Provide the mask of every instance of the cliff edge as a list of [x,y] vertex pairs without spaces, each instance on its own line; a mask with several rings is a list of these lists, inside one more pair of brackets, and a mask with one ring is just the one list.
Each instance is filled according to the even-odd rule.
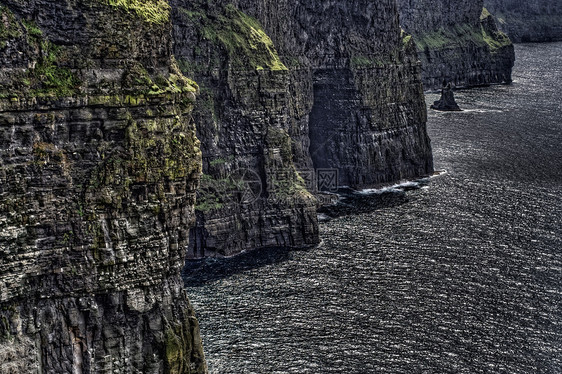
[[195,217],[193,209],[201,165],[199,146],[191,116],[197,86],[181,74],[172,56],[170,9],[166,1],[66,0],[3,0],[0,11],[0,372],[91,373],[204,373],[206,369],[197,322],[179,277],[191,228]]

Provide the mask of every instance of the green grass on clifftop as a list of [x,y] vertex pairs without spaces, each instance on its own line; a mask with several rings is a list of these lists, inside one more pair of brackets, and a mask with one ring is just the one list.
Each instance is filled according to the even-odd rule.
[[121,8],[129,12],[133,12],[138,16],[151,23],[162,24],[169,21],[170,13],[170,6],[167,1],[163,0],[101,0],[108,5]]
[[230,4],[223,7],[220,14],[212,17],[195,6],[191,9],[181,9],[184,13],[200,31],[203,38],[213,43],[222,45],[228,53],[231,63],[239,68],[252,68],[258,70],[268,69],[273,70],[288,70],[280,59],[272,41],[257,20],[240,11],[234,6]]
[[13,13],[6,8],[0,6],[0,49],[6,47],[7,42],[14,43],[16,38],[23,38],[28,44],[30,49],[36,52],[33,63],[28,69],[21,69],[12,73],[10,81],[0,86],[0,98],[14,98],[27,96],[40,97],[49,96],[53,97],[72,96],[80,82],[68,68],[63,66],[60,61],[69,60],[69,50],[62,46],[57,46],[45,38],[41,30],[33,21],[25,20],[18,21]]
[[492,53],[493,53],[504,47],[511,45],[512,43],[509,37],[504,33],[498,30],[495,25],[495,21],[491,13],[484,7],[482,13],[480,17],[482,30],[482,35],[484,40],[488,45]]
[[501,48],[511,45],[511,41],[508,36],[496,28],[493,17],[486,8],[483,8],[479,25],[463,24],[459,24],[449,28],[443,28],[415,36],[415,41],[418,51],[424,51],[425,49],[436,50],[454,48],[465,45],[472,44],[483,47],[487,45],[493,54]]
[[479,27],[475,27],[469,24],[461,24],[447,29],[443,28],[420,35],[415,35],[415,40],[418,50],[424,50],[427,48],[435,50],[455,46],[462,45],[468,43],[474,43],[480,45],[484,44],[483,36]]

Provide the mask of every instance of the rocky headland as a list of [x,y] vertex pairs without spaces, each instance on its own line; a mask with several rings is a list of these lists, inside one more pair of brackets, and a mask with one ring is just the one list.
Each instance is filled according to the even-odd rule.
[[451,82],[457,87],[468,87],[511,82],[511,73],[515,58],[513,46],[509,38],[497,28],[496,20],[484,7],[484,1],[440,0],[436,1],[422,0],[398,0],[400,11],[400,22],[403,29],[414,37],[419,57],[423,67],[423,82],[426,90],[439,90],[443,81]]
[[433,168],[422,77],[427,89],[439,87],[444,80],[463,86],[509,82],[514,47],[478,1],[438,3],[437,8],[420,1],[401,1],[402,29],[395,0],[264,1],[164,0],[3,0],[0,11],[0,372],[91,373],[206,373],[206,367],[197,321],[179,276],[186,257],[227,256],[262,247],[305,247],[319,243],[317,213],[324,191],[335,191],[338,187],[363,188],[432,174]]
[[[426,175],[433,171],[431,149],[425,126],[426,114],[419,65],[413,40],[401,33],[395,1],[265,1],[233,1],[227,5],[218,1],[197,1],[174,0],[172,4],[176,56],[183,72],[195,79],[201,87],[201,96],[195,108],[195,117],[202,150],[204,175],[197,208],[197,226],[192,230],[189,257],[223,256],[261,247],[276,246],[303,247],[319,242],[316,209],[319,204],[314,195],[324,178],[331,179],[331,187],[348,186],[357,188]],[[240,170],[261,188],[253,199],[240,203]]]

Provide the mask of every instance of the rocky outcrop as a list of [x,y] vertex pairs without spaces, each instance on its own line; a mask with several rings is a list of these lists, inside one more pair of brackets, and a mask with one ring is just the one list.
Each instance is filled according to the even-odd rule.
[[0,9],[0,372],[87,373],[202,373],[206,371],[197,322],[179,277],[194,216],[193,208],[200,169],[200,150],[191,116],[197,86],[181,74],[172,57],[170,10],[166,1],[126,2],[115,1],[3,0]]
[[453,90],[451,84],[449,83],[442,88],[441,98],[437,101],[436,101],[431,105],[431,109],[442,111],[462,111],[458,105],[455,100]]
[[195,112],[198,134],[202,142],[205,175],[198,205],[198,224],[191,234],[193,239],[189,256],[229,255],[263,246],[304,246],[318,243],[316,200],[313,195],[320,179],[321,185],[363,187],[427,174],[433,171],[431,149],[425,126],[426,116],[420,73],[413,42],[401,37],[395,1],[268,1],[240,0],[226,5],[218,1],[197,1],[175,0],[173,4],[175,51],[183,71],[200,82],[202,95]]
[[403,28],[414,37],[423,69],[422,75],[425,89],[436,90],[440,88],[443,81],[452,82],[458,87],[467,87],[511,82],[511,73],[515,58],[513,46],[508,37],[497,29],[495,20],[489,12],[483,8],[483,0],[473,1],[447,0],[432,1],[424,0],[398,0],[400,11],[400,21]]
[[497,16],[499,28],[508,35],[515,42],[547,42],[562,41],[562,5],[559,1],[545,0],[485,0],[485,5],[493,14]]

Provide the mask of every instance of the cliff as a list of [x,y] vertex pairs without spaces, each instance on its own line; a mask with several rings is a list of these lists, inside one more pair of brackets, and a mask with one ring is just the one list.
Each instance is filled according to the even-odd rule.
[[316,201],[298,177],[291,153],[289,102],[289,78],[288,69],[279,58],[271,40],[256,20],[241,12],[232,5],[209,4],[205,1],[174,2],[173,6],[175,51],[181,68],[200,83],[201,92],[194,116],[203,155],[204,174],[198,195],[197,212],[198,222],[191,234],[189,256],[229,255],[253,248],[276,246],[287,247],[318,244],[318,229],[315,210]]
[[179,277],[194,216],[193,208],[201,158],[191,114],[197,86],[181,74],[172,56],[170,9],[166,1],[66,0],[2,0],[0,14],[0,372],[89,373],[202,373],[206,371],[197,322]]
[[458,87],[466,87],[511,82],[511,72],[515,58],[513,46],[508,37],[497,29],[495,18],[483,7],[483,0],[470,1],[452,0],[429,1],[425,0],[398,0],[400,11],[400,22],[405,31],[413,35],[423,68],[423,81],[426,89],[440,89],[444,81],[452,83]]
[[204,177],[198,203],[197,226],[191,233],[190,257],[229,255],[260,247],[277,246],[301,247],[318,243],[315,192],[329,179],[328,187],[349,186],[357,188],[426,175],[433,171],[431,149],[425,126],[426,116],[420,69],[412,41],[401,37],[395,1],[263,1],[241,0],[225,5],[220,2],[175,0],[172,4],[176,55],[183,72],[194,77],[201,86],[201,97],[195,109],[197,131],[202,143]]
[[547,42],[562,41],[562,5],[559,1],[545,0],[485,0],[485,5],[491,12],[497,16],[499,28],[508,35],[515,42]]

